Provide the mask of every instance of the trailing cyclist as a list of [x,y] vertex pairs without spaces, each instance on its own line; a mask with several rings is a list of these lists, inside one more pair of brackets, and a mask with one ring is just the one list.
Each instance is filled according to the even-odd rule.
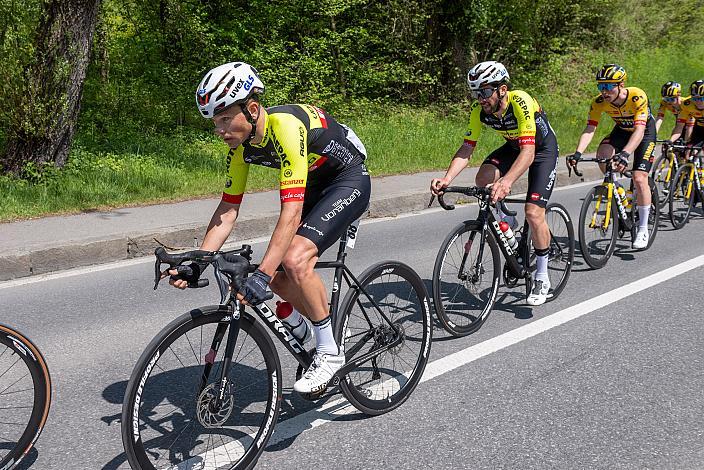
[[656,138],[655,122],[650,110],[645,92],[638,87],[625,87],[624,83],[627,76],[625,69],[617,64],[606,64],[596,74],[597,87],[600,93],[592,101],[588,116],[588,122],[578,142],[575,153],[567,158],[569,162],[578,161],[593,138],[602,113],[608,114],[615,122],[615,126],[609,135],[602,140],[597,150],[597,158],[611,159],[616,170],[622,173],[626,171],[631,155],[634,156],[632,169],[634,185],[637,192],[637,206],[639,222],[632,248],[640,250],[647,248],[649,240],[648,224],[651,202],[651,194],[648,179],[654,156],[653,152]]
[[692,83],[690,87],[691,97],[684,99],[681,107],[681,111],[672,134],[669,140],[674,142],[682,136],[683,130],[686,124],[686,129],[685,142],[692,145],[697,145],[704,142],[704,80],[699,80]]
[[661,125],[667,112],[672,113],[677,121],[680,110],[683,101],[689,99],[681,97],[681,86],[678,82],[668,81],[661,87],[661,100],[657,112],[655,121],[656,133],[658,132]]
[[[266,252],[257,270],[248,279],[238,298],[254,306],[265,300],[268,287],[292,305],[312,321],[316,338],[316,352],[311,366],[293,386],[298,393],[311,393],[321,390],[345,362],[344,352],[334,339],[325,287],[314,267],[320,255],[337,241],[350,224],[362,215],[368,207],[371,189],[371,180],[365,166],[366,150],[354,132],[317,107],[303,104],[287,105],[264,108],[259,103],[265,88],[255,68],[243,62],[233,62],[218,66],[206,73],[196,92],[196,102],[203,117],[213,120],[216,134],[231,147],[227,157],[227,175],[222,199],[212,217],[200,249],[211,251],[219,250],[231,233],[239,213],[250,163],[279,169],[281,211]],[[187,280],[171,278],[170,284],[185,289]],[[193,265],[196,280],[201,269]],[[281,264],[283,271],[276,271]]]
[[528,170],[528,189],[525,208],[526,217],[531,229],[533,243],[537,257],[537,269],[532,290],[527,300],[528,305],[542,305],[546,300],[550,285],[547,269],[550,238],[549,228],[545,220],[545,210],[555,183],[558,149],[557,140],[544,112],[536,100],[524,91],[510,90],[509,75],[503,64],[494,61],[480,62],[470,69],[467,78],[473,102],[470,111],[470,123],[462,144],[455,154],[444,177],[431,180],[431,191],[435,194],[441,193],[466,166],[475,149],[483,124],[494,129],[506,139],[506,143],[494,151],[485,159],[475,178],[477,186],[491,186],[493,203],[508,196],[515,181]]

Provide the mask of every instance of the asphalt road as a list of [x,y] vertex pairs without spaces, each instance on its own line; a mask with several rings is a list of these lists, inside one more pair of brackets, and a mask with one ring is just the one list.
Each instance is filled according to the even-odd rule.
[[[704,468],[704,397],[704,324],[701,318],[704,243],[699,242],[704,220],[699,214],[683,230],[673,231],[665,221],[651,250],[634,254],[624,241],[607,266],[599,271],[590,271],[577,254],[570,282],[558,300],[535,309],[524,305],[523,288],[500,288],[499,303],[482,329],[467,338],[453,339],[436,327],[431,356],[423,381],[405,404],[390,414],[368,419],[332,399],[324,410],[291,394],[295,371],[292,360],[282,357],[285,399],[281,420],[257,468],[461,468],[579,469],[584,468]],[[147,259],[0,284],[1,322],[15,326],[33,339],[47,358],[55,387],[50,419],[30,459],[35,469],[127,469],[120,436],[121,403],[126,383],[140,353],[154,335],[174,317],[195,306],[217,303],[218,295],[213,287],[182,292],[165,287],[153,292],[153,263]],[[444,235],[461,220],[476,215],[476,206],[466,206],[450,213],[436,210],[362,224],[357,246],[347,260],[356,273],[379,259],[397,259],[410,264],[429,283],[436,254]],[[555,190],[552,200],[562,202],[576,218],[586,185]],[[265,244],[255,244],[255,257],[263,253]]]

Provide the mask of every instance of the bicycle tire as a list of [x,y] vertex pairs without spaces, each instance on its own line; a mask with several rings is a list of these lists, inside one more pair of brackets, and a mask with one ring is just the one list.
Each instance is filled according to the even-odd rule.
[[[483,228],[478,221],[469,221],[458,225],[444,239],[435,261],[432,280],[433,299],[437,318],[445,331],[456,337],[466,336],[478,330],[487,319],[496,300],[501,276],[501,261],[499,248],[493,236],[487,233],[483,259],[490,255],[492,259],[482,263],[482,271],[478,278],[460,279],[462,275],[466,276],[468,272],[459,273],[460,264],[468,245],[470,252],[465,265],[470,264],[473,268],[477,255],[476,251],[471,257],[471,250],[480,246],[472,242],[481,236]],[[479,285],[485,277],[487,265],[492,267],[491,284],[489,291]]]
[[[607,198],[607,187],[600,185],[590,189],[583,201],[580,212],[579,221],[579,242],[583,260],[593,269],[599,269],[605,266],[614,251],[618,236],[618,216],[615,201],[612,197],[611,214],[606,214]],[[608,227],[607,232],[603,232],[602,226],[604,217],[611,217]],[[604,235],[600,243],[592,238],[600,233]],[[596,207],[592,208],[592,203],[599,201],[600,214]],[[592,219],[594,215],[595,222],[592,228]]]
[[[660,210],[659,204],[655,202],[659,200],[658,188],[650,175],[648,179],[651,195],[651,204],[649,212],[648,221],[649,242],[645,249],[640,251],[645,251],[651,247],[656,237],[659,228]],[[631,237],[632,241],[635,241],[636,234],[639,223],[639,217],[637,207],[637,193],[632,179],[630,185],[633,196],[629,217],[631,226]]]
[[[680,167],[671,181],[669,199],[669,219],[675,229],[679,230],[687,224],[693,205],[694,195],[696,188],[690,177],[693,165],[690,162]],[[691,183],[691,188],[689,197],[684,196]]]
[[[44,358],[38,348],[25,336],[13,329],[4,325],[0,325],[0,375],[4,379],[0,388],[0,457],[0,468],[6,469],[14,468],[30,451],[41,434],[47,419],[51,402],[51,380],[48,368]],[[27,408],[32,408],[27,419],[26,412]],[[25,365],[26,369],[17,366],[20,362]],[[25,404],[25,399],[31,402],[31,407]],[[13,420],[18,419],[16,427]],[[4,431],[12,427],[13,431]]]
[[662,154],[655,162],[651,174],[653,180],[658,189],[658,204],[661,212],[668,204],[668,195],[670,182],[673,176],[670,160],[666,154]]
[[394,338],[392,330],[370,301],[367,295],[375,301],[390,321],[401,333],[401,342],[351,371],[340,382],[341,391],[354,407],[368,415],[379,415],[393,410],[406,401],[420,381],[429,357],[432,335],[431,316],[427,292],[423,281],[413,269],[402,263],[394,261],[382,261],[367,268],[358,278],[361,289],[353,286],[344,297],[335,324],[335,336],[345,348],[347,361],[378,348]]
[[[226,341],[222,341],[217,357],[204,354],[204,342],[208,352],[214,335],[203,335],[205,329],[215,329],[220,322],[229,322],[229,310],[223,306],[209,306],[183,314],[164,327],[149,344],[137,362],[126,389],[122,413],[122,442],[132,469],[147,470],[173,467],[184,462],[177,460],[179,454],[189,456],[184,465],[193,464],[193,468],[246,469],[254,466],[272,433],[279,415],[282,389],[280,361],[270,337],[262,325],[246,312],[241,315],[239,322],[240,329],[232,360],[229,377],[247,377],[245,388],[233,390],[225,394],[230,403],[230,412],[220,426],[205,427],[197,414],[211,413],[207,399],[215,395]],[[194,436],[193,443],[213,443],[213,447],[202,452],[176,445],[179,440]],[[205,360],[212,361],[213,366],[206,386],[202,393],[192,394],[198,390]],[[247,413],[250,399],[265,401],[259,414]],[[250,442],[246,445],[232,442],[225,444],[224,437],[240,436]],[[166,461],[163,468],[158,460],[162,450],[176,461]],[[194,345],[198,334],[187,335],[200,328],[200,352],[196,353]],[[235,418],[242,422],[242,430],[225,427]],[[191,352],[198,363],[192,367],[183,362]],[[171,375],[166,371],[167,361],[174,358],[175,372]],[[156,416],[164,401],[169,405],[163,419]],[[254,367],[243,363],[248,357],[252,364],[265,367],[263,371],[250,372]],[[213,460],[219,457],[221,465],[208,464],[209,454]],[[238,458],[233,458],[229,451],[242,453]],[[187,395],[184,400],[178,395],[181,390]],[[148,435],[159,432],[163,435],[153,438]],[[184,378],[191,371],[193,379]],[[184,352],[180,358],[179,353],[182,347]],[[247,420],[257,421],[250,425]],[[207,417],[218,416],[216,412]],[[241,393],[248,389],[251,393]],[[189,435],[184,436],[190,427]]]
[[[547,296],[546,303],[556,299],[564,289],[570,276],[574,258],[575,246],[575,237],[573,224],[566,208],[559,203],[548,203],[546,207],[546,218],[551,236],[548,259],[548,274],[551,286]],[[535,257],[535,250],[530,238],[531,232],[529,228],[526,235],[530,248],[528,268],[533,273],[537,269]],[[559,224],[556,219],[561,220]]]

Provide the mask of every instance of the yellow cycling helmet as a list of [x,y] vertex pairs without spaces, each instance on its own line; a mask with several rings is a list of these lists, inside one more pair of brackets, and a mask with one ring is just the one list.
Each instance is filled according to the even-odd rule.
[[662,86],[661,91],[661,97],[677,97],[681,95],[681,86],[679,82],[668,81]]
[[617,64],[606,64],[597,72],[596,77],[596,82],[617,83],[623,82],[626,80],[627,74],[624,68]]
[[694,82],[693,82],[690,87],[690,91],[692,96],[704,96],[704,80],[698,80]]

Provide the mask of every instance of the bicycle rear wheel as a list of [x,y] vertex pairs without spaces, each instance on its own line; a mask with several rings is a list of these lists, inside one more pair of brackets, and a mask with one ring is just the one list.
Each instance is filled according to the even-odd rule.
[[658,193],[658,204],[661,211],[667,206],[670,182],[674,174],[674,166],[667,155],[663,153],[654,163],[652,171],[652,178],[654,183],[657,187]]
[[681,229],[687,222],[694,203],[695,184],[691,177],[693,164],[689,163],[681,166],[671,181],[669,199],[669,217],[672,224],[675,229]]
[[[580,211],[579,224],[579,242],[582,255],[587,265],[594,269],[599,269],[606,265],[615,248],[618,235],[618,218],[615,198],[612,200],[611,209],[607,213],[608,199],[608,187],[599,185],[592,188],[585,197]],[[608,221],[608,225],[604,229],[604,224]]]
[[51,397],[51,380],[45,360],[35,345],[20,333],[1,324],[0,327],[0,468],[8,469],[18,464],[31,449],[42,431],[49,412]]
[[[657,202],[659,199],[658,187],[650,176],[648,179],[651,195],[651,203],[649,212],[647,225],[649,234],[649,241],[646,250],[651,247],[658,232],[660,215],[660,206]],[[636,232],[639,225],[639,214],[637,208],[637,193],[632,179],[630,186],[633,196],[633,200],[629,216],[631,224],[631,236],[632,240],[635,240]]]
[[[548,273],[551,287],[548,293],[546,301],[548,302],[557,298],[565,287],[570,275],[574,258],[575,244],[575,238],[573,225],[567,209],[562,205],[555,203],[549,203],[546,208],[546,219],[551,235],[548,258]],[[527,239],[530,244],[529,269],[533,273],[537,270],[535,250],[530,237],[530,230],[528,230]]]
[[476,220],[457,225],[447,236],[442,244],[435,261],[432,282],[433,299],[437,318],[446,331],[456,337],[466,336],[478,330],[488,317],[493,307],[498,291],[501,273],[501,262],[499,249],[493,237],[487,232],[481,258],[479,260],[480,241],[483,228]]
[[[138,361],[127,386],[122,413],[122,440],[128,460],[133,469],[149,470],[167,468],[242,469],[253,466],[266,445],[278,418],[282,391],[280,362],[270,338],[262,326],[245,312],[239,320],[240,329],[228,374],[229,380],[221,406],[214,407],[214,398],[221,391],[220,377],[226,341],[226,331],[230,321],[228,309],[220,305],[194,310],[179,317],[166,326],[151,342]],[[207,377],[203,375],[208,364],[213,364]],[[217,353],[213,350],[214,338],[219,346]]]
[[341,305],[335,326],[335,336],[344,347],[347,361],[386,347],[387,349],[348,373],[340,382],[341,389],[346,398],[358,409],[367,415],[379,415],[394,409],[406,401],[419,382],[429,357],[432,333],[428,296],[422,280],[413,269],[402,263],[393,261],[384,261],[373,265],[363,272],[358,279],[362,289],[353,287],[348,291]]

